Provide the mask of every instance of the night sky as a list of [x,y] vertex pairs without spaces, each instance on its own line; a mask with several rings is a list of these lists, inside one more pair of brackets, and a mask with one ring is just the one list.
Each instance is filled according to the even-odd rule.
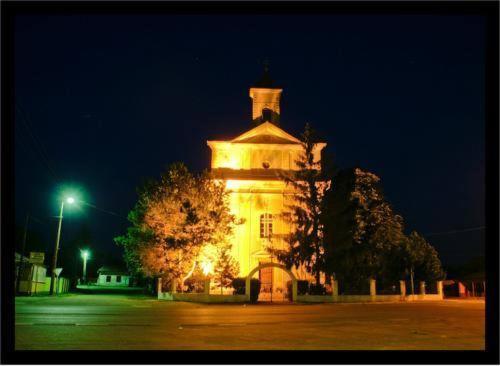
[[[16,224],[22,226],[28,209],[40,222],[32,221],[30,229],[39,232],[49,254],[54,244],[58,211],[57,184],[71,185],[84,190],[84,199],[102,210],[85,207],[64,212],[61,248],[86,226],[93,236],[89,247],[101,252],[95,263],[123,255],[112,239],[124,232],[129,223],[124,218],[136,202],[136,188],[145,177],[156,177],[172,162],[183,161],[196,172],[209,167],[210,152],[206,140],[233,138],[251,128],[251,102],[247,90],[261,76],[263,59],[269,59],[271,76],[283,87],[281,128],[297,137],[306,122],[310,122],[328,144],[327,151],[339,167],[358,165],[379,175],[387,198],[405,219],[407,231],[416,230],[426,235],[484,226],[485,125],[484,108],[484,18],[477,16],[391,15],[342,16],[254,15],[243,16],[185,15],[116,15],[34,16],[17,16],[15,27],[15,194]],[[427,236],[430,243],[437,248],[444,263],[459,263],[484,253],[484,230],[470,231]]]

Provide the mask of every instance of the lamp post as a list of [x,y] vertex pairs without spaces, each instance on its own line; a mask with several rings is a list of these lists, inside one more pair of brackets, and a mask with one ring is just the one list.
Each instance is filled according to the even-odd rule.
[[83,260],[83,279],[84,285],[86,282],[86,268],[87,260],[89,256],[89,254],[88,250],[85,250],[81,252],[81,253]]
[[[50,295],[54,295],[55,270],[57,266],[57,258],[58,254],[60,237],[61,231],[63,214],[64,206],[64,200],[61,201],[59,220],[55,247],[52,264],[51,272],[51,276]],[[73,197],[68,197],[65,201],[69,204],[73,204],[75,201]]]

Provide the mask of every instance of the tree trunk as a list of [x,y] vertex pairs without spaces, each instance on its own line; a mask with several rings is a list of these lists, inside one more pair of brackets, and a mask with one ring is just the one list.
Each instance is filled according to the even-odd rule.
[[[320,268],[318,263],[317,262],[316,271],[316,275],[315,273],[316,281],[316,285],[319,286],[320,284]],[[320,246],[316,245],[316,261],[319,262],[319,247]]]

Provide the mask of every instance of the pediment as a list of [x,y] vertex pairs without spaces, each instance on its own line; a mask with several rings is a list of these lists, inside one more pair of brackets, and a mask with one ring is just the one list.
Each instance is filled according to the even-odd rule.
[[300,140],[289,134],[280,128],[269,122],[264,122],[258,126],[246,132],[230,141],[233,143],[257,143],[264,144],[268,143],[273,144],[301,144]]

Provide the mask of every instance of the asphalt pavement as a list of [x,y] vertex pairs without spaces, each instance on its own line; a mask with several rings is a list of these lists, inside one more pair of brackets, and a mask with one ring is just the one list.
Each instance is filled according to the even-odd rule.
[[169,349],[192,350],[230,350],[234,349],[263,350],[270,349],[291,350],[295,349],[368,350],[483,350],[485,342],[485,301],[444,300],[439,302],[360,304],[201,304],[161,301],[141,295],[70,294],[55,298],[46,297],[16,298],[15,337],[16,349],[23,350],[162,350]]

